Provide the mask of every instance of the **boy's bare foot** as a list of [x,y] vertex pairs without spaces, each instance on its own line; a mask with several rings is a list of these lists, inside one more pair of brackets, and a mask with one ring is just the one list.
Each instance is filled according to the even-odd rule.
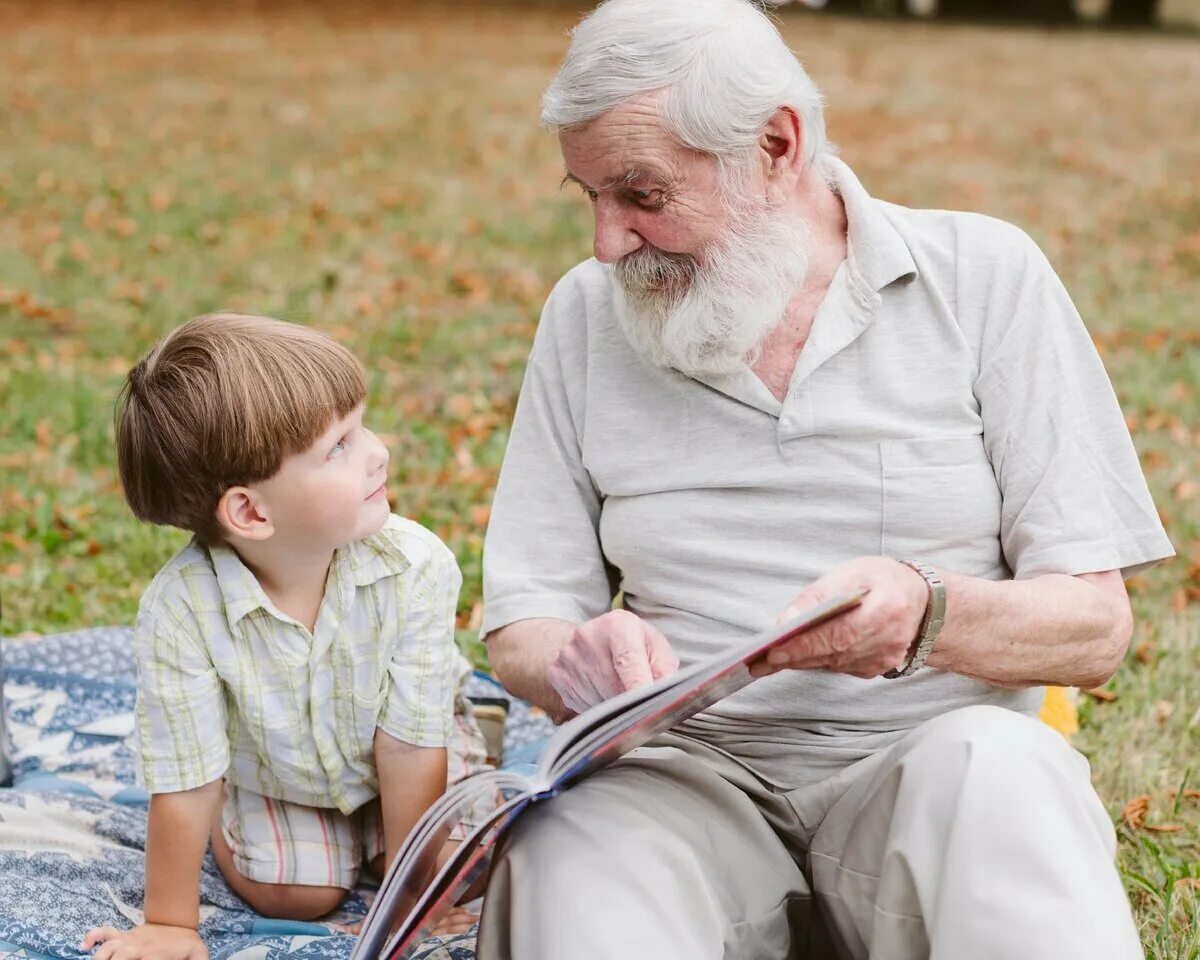
[[441,919],[432,931],[432,935],[444,938],[466,932],[479,921],[479,915],[462,907],[454,907]]

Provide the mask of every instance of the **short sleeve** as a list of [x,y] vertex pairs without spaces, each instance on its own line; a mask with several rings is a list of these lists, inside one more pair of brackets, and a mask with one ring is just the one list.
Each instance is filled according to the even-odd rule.
[[981,410],[984,438],[1002,495],[1001,540],[1006,561],[1018,580],[1051,573],[1074,574],[1120,569],[1126,578],[1174,553],[1150,496],[1123,414],[1099,356],[1065,288],[1041,252],[1026,239],[1024,274],[1018,285],[1011,316],[991,318],[984,340],[975,392]]
[[484,615],[481,631],[484,635],[517,620],[548,617],[579,623],[609,610],[615,590],[613,572],[606,564],[599,541],[600,497],[582,461],[580,429],[587,374],[586,301],[569,274],[553,291],[544,309],[523,383],[493,503],[483,556]]
[[135,649],[138,671],[136,722],[141,782],[150,793],[168,793],[193,789],[220,778],[229,766],[230,752],[226,724],[226,706],[220,678],[204,645],[198,625],[189,611],[164,604],[142,605],[135,631]]
[[430,535],[433,540],[431,556],[413,567],[407,575],[394,578],[399,597],[398,608],[402,617],[401,629],[388,670],[388,692],[378,727],[388,734],[413,746],[426,747],[444,747],[450,742],[456,693],[463,674],[469,667],[459,652],[455,640],[455,616],[462,577],[451,551]]

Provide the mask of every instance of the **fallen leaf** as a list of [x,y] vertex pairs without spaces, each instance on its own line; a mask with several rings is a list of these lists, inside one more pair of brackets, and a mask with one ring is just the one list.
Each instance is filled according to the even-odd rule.
[[1150,804],[1150,799],[1148,795],[1142,795],[1128,802],[1122,810],[1122,820],[1130,827],[1136,829],[1143,825],[1145,817],[1149,810]]
[[486,526],[490,518],[491,507],[487,505],[476,505],[471,508],[470,517],[473,524],[479,527]]
[[1187,501],[1196,497],[1200,492],[1200,482],[1188,479],[1178,482],[1173,489],[1173,495],[1180,500]]
[[1185,828],[1180,824],[1146,824],[1144,823],[1140,825],[1142,829],[1149,831],[1161,833],[1172,833],[1181,831]]
[[1152,662],[1155,648],[1153,642],[1149,640],[1144,640],[1135,648],[1134,656],[1140,663],[1148,665]]
[[1166,700],[1158,700],[1155,706],[1155,713],[1158,724],[1162,725],[1167,721],[1174,711],[1175,707],[1173,702]]
[[1114,692],[1101,688],[1096,688],[1083,691],[1088,695],[1101,702],[1113,702],[1118,700],[1118,695]]

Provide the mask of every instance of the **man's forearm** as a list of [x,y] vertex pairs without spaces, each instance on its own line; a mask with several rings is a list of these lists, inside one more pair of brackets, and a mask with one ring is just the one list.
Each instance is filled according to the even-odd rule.
[[486,639],[491,664],[499,679],[510,692],[542,708],[558,722],[569,715],[559,695],[547,679],[548,668],[575,633],[576,625],[568,621],[544,618],[517,621],[489,634]]
[[199,923],[199,881],[204,854],[220,800],[222,783],[219,779],[196,789],[174,793],[156,794],[151,796],[146,849],[145,922],[196,929]]
[[1050,575],[1017,581],[990,581],[941,572],[946,584],[947,606],[945,626],[927,662],[929,666],[1004,686],[1027,686],[1043,683],[1090,688],[1106,682],[1120,664],[1132,632],[1132,618],[1118,571],[1080,576]]

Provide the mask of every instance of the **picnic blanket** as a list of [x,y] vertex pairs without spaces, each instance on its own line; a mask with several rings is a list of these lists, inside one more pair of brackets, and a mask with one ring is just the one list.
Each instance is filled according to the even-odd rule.
[[[142,920],[147,795],[136,786],[131,742],[136,686],[129,628],[103,628],[5,644],[5,698],[15,777],[13,788],[0,791],[0,960],[84,960],[78,945],[87,930],[97,925],[129,926]],[[338,928],[361,919],[374,892],[366,887],[354,892],[336,914],[318,923],[269,920],[257,915],[226,886],[209,854],[201,878],[201,934],[215,960],[347,960],[356,940]],[[533,762],[552,725],[541,712],[508,696],[495,681],[479,673],[471,679],[468,694],[511,700],[505,743],[506,767]],[[474,956],[475,930],[462,935],[427,941],[418,951],[416,960],[471,960]]]

